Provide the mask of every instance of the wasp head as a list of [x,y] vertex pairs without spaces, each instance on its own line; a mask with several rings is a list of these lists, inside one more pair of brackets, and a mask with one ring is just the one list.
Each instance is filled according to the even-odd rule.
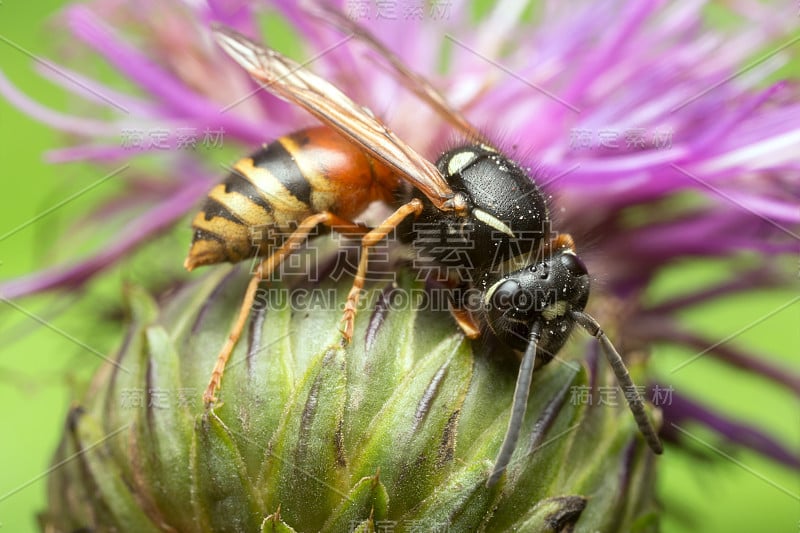
[[590,289],[590,280],[586,267],[572,250],[558,250],[548,258],[507,274],[489,286],[483,296],[483,307],[489,327],[500,340],[513,349],[522,351],[526,349],[531,328],[538,323],[541,328],[538,359],[542,362],[547,362],[557,353],[571,333],[575,321],[571,314],[572,311],[582,311],[587,303]]

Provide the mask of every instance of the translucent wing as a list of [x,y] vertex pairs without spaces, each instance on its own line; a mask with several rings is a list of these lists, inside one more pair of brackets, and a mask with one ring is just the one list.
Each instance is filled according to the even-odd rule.
[[384,58],[394,72],[395,78],[427,104],[442,118],[466,134],[471,140],[488,145],[492,145],[459,111],[451,106],[444,97],[428,79],[412,70],[395,54],[385,46],[369,31],[349,18],[343,13],[325,4],[312,4],[304,7],[309,13],[324,22],[332,25],[345,34],[352,34]]
[[435,165],[420,155],[396,136],[368,109],[355,103],[335,86],[306,69],[301,65],[273,50],[261,46],[231,29],[218,26],[214,28],[214,35],[225,51],[269,91],[286,100],[300,105],[323,122],[361,146],[372,155],[397,171],[401,177],[416,187],[432,201],[437,208],[444,210],[453,210],[453,192]]

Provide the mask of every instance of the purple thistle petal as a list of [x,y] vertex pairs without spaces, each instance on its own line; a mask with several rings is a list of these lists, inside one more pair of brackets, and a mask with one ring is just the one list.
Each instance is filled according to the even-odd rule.
[[[665,259],[696,255],[725,255],[742,250],[753,249],[763,252],[782,251],[786,254],[796,248],[796,242],[785,245],[758,240],[759,236],[773,227],[769,222],[751,215],[752,220],[746,228],[742,228],[742,216],[734,210],[714,210],[709,208],[703,213],[688,217],[628,231],[616,239],[614,245],[621,251],[634,247],[639,254],[653,258]],[[687,239],[687,235],[692,235],[693,239]]]
[[37,120],[60,130],[78,135],[101,136],[112,134],[115,130],[110,124],[96,120],[80,118],[63,114],[47,108],[30,99],[13,86],[0,70],[0,93],[15,106]]
[[304,5],[304,2],[298,2],[278,0],[273,3],[276,10],[290,23],[292,28],[299,32],[316,50],[323,50],[329,48],[337,39],[331,40],[331,32],[325,32],[321,26],[313,20],[308,17],[309,13],[315,13],[318,8],[312,4]]
[[157,109],[145,100],[111,88],[97,81],[82,75],[77,72],[62,65],[54,65],[58,73],[54,72],[53,68],[46,68],[39,64],[35,64],[35,69],[39,75],[51,82],[93,103],[109,108],[113,111],[118,112],[123,110],[127,113],[137,116],[142,115],[148,116],[157,114]]
[[[800,207],[796,201],[783,201],[741,193],[736,189],[730,188],[730,190],[726,189],[719,189],[726,197],[730,201],[737,206],[757,216],[765,218],[772,221],[786,222],[792,224],[796,224],[800,223]],[[777,228],[788,234],[793,238],[800,241],[800,237],[795,232],[785,228]],[[800,231],[800,229],[795,228],[795,231]]]
[[200,18],[207,24],[218,23],[235,29],[240,32],[248,34],[255,31],[256,28],[253,13],[252,4],[238,0],[207,0],[207,10],[203,12]]
[[12,299],[40,292],[57,289],[73,289],[81,286],[98,274],[109,268],[157,235],[167,230],[204,196],[213,182],[207,179],[196,179],[156,206],[130,222],[122,233],[98,253],[71,266],[59,266],[41,271],[0,284],[0,294],[3,298]]
[[641,336],[656,342],[663,342],[684,345],[703,354],[712,356],[722,362],[750,373],[759,375],[785,387],[794,394],[800,396],[800,375],[793,374],[786,368],[769,362],[767,357],[749,354],[741,350],[685,330],[670,321],[651,317],[649,320],[636,323]]
[[645,17],[657,7],[657,2],[641,1],[630,3],[618,15],[620,20],[614,25],[612,30],[605,34],[602,42],[596,45],[589,61],[583,65],[579,74],[563,95],[563,99],[569,102],[581,102],[584,98],[588,88],[592,87],[594,82],[610,65],[618,62],[617,56],[621,47],[628,46],[633,41],[630,36],[643,29],[642,24]]
[[761,93],[749,98],[749,101],[741,102],[728,117],[723,116],[716,125],[712,124],[710,128],[706,131],[700,130],[698,137],[694,141],[696,147],[709,147],[714,145],[718,141],[723,141],[730,131],[736,128],[744,120],[751,117],[758,109],[786,87],[786,82],[780,82],[773,85]]
[[[664,423],[661,433],[664,438],[677,442],[681,442],[681,433],[673,430],[671,424],[681,426],[694,421],[714,430],[724,437],[731,444],[737,446],[743,446],[792,468],[800,469],[800,459],[796,453],[786,448],[772,438],[760,431],[746,424],[731,420],[694,401],[672,391],[671,401],[659,405],[664,417]],[[658,386],[664,389],[669,388],[662,385],[654,385],[650,388]]]
[[230,113],[224,113],[221,105],[197,94],[136,50],[115,37],[110,29],[105,26],[88,8],[80,5],[73,5],[66,10],[65,18],[73,34],[106,58],[109,62],[151,94],[159,99],[172,115],[191,117],[197,122],[212,128],[222,128],[233,136],[254,143],[264,142],[265,128],[254,121],[246,121],[238,118]]
[[101,164],[115,163],[122,161],[129,160],[133,154],[139,152],[119,145],[79,145],[58,149],[48,151],[45,156],[45,160],[51,163],[64,163],[80,161],[90,161]]
[[[734,278],[714,286],[708,287],[692,293],[675,297],[656,305],[645,308],[642,316],[649,320],[657,321],[676,312],[732,294],[760,288],[778,287],[784,284],[785,280],[768,265],[744,272],[736,272]],[[648,318],[649,314],[653,318]]]

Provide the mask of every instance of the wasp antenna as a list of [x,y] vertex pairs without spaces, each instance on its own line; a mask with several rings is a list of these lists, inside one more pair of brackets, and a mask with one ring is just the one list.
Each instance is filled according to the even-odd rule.
[[529,342],[520,365],[512,405],[512,411],[507,430],[493,469],[486,483],[487,489],[495,485],[507,467],[514,451],[520,434],[527,406],[533,370],[535,365],[535,356],[540,336],[541,325],[537,321],[530,330]]
[[659,454],[663,453],[663,447],[656,431],[646,413],[643,400],[633,382],[621,356],[593,317],[583,312],[572,311],[571,315],[579,325],[598,340],[603,349],[627,400],[630,409],[641,433],[654,453]]

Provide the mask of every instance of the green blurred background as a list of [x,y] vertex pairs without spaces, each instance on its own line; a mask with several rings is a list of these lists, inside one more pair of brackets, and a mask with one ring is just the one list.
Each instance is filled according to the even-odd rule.
[[[121,326],[97,321],[97,311],[111,315],[119,311],[121,283],[157,276],[160,270],[178,271],[181,266],[139,261],[114,269],[80,301],[68,296],[47,296],[24,299],[14,303],[60,330],[44,327],[22,311],[0,303],[0,499],[0,530],[22,532],[38,530],[34,515],[45,506],[45,475],[62,430],[64,417],[79,388],[101,361],[79,342],[106,354],[120,341]],[[800,532],[800,501],[775,486],[800,495],[800,475],[750,452],[735,455],[739,465],[710,453],[714,460],[701,460],[669,447],[660,462],[659,491],[664,508],[663,530],[721,532],[753,531]],[[107,171],[80,164],[50,165],[43,161],[42,152],[66,145],[68,140],[0,99],[0,154],[2,185],[0,196],[0,236],[10,231],[101,178]],[[682,394],[691,394],[715,405],[721,412],[744,420],[775,436],[794,450],[800,450],[800,405],[795,397],[773,384],[720,365],[707,356],[673,375],[669,371],[693,353],[665,347],[657,347],[653,359],[653,374]],[[791,291],[765,291],[743,297],[724,299],[687,314],[684,323],[718,341],[745,328],[732,344],[752,349],[797,373],[800,348],[800,304],[792,305],[755,325],[749,327],[800,293],[797,283]],[[69,43],[53,29],[52,16],[64,0],[0,0],[0,67],[11,81],[33,98],[59,110],[76,112],[74,100],[33,73],[33,59],[4,40],[6,39],[35,54],[52,57],[54,50]],[[0,242],[0,280],[22,275],[76,253],[62,228],[98,200],[114,192],[116,185],[112,179]],[[728,266],[719,262],[676,266],[652,288],[655,299],[702,284],[726,274]],[[188,246],[188,223],[174,234],[150,247]],[[714,435],[700,428],[686,428],[707,442],[716,442]],[[796,259],[787,268],[800,269]]]

